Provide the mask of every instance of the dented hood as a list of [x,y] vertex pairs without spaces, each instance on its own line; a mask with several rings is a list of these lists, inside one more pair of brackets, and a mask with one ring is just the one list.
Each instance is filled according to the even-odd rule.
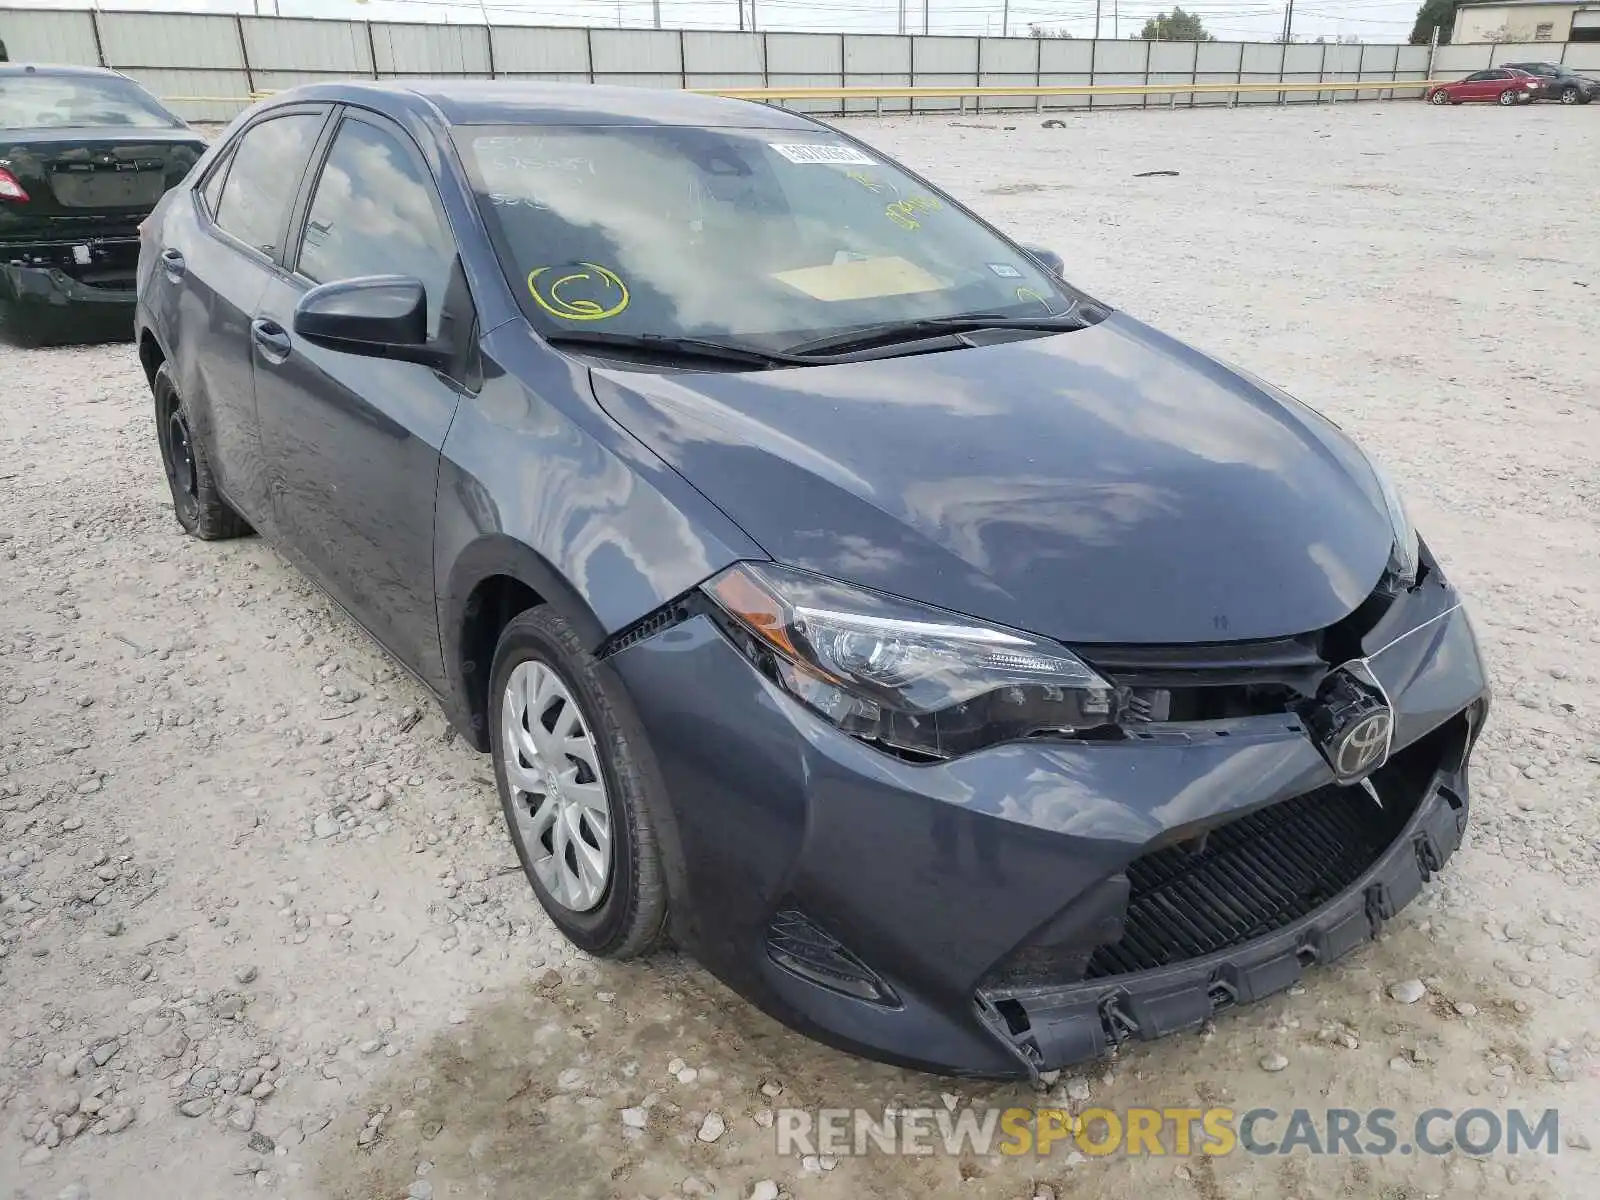
[[676,468],[777,561],[1073,643],[1182,643],[1279,637],[1326,627],[1351,612],[1379,582],[1394,538],[1378,485],[1362,454],[1332,424],[1283,395],[1126,316],[1116,314],[1086,330],[951,352],[767,372],[659,374],[603,369],[592,372],[597,398],[611,416]]

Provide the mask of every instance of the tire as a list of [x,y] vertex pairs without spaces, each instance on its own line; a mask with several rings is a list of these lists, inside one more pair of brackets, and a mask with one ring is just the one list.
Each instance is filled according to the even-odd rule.
[[194,437],[186,408],[174,382],[169,364],[163,363],[152,382],[159,451],[172,495],[175,516],[186,533],[204,540],[222,540],[244,536],[252,532],[251,527],[223,498],[217,488],[204,445]]
[[1498,103],[1502,106],[1513,106],[1519,102],[1519,97],[1518,92],[1512,89],[1506,89],[1499,94]]
[[1579,88],[1572,85],[1565,86],[1559,96],[1560,102],[1564,105],[1573,105],[1581,102],[1583,98]]
[[1436,106],[1442,106],[1450,103],[1450,97],[1448,93],[1441,89],[1433,92],[1429,97],[1429,102]]
[[[585,650],[573,627],[546,606],[525,611],[506,625],[496,648],[490,680],[489,721],[491,751],[507,829],[525,873],[542,907],[562,933],[583,951],[605,958],[624,959],[647,955],[665,942],[668,910],[663,870],[646,794],[646,773],[640,766],[643,734],[615,697],[609,672]],[[596,848],[604,839],[606,869],[603,887],[594,883]],[[543,753],[530,729],[539,720]],[[574,711],[584,735],[574,737]],[[598,813],[606,813],[603,839]]]

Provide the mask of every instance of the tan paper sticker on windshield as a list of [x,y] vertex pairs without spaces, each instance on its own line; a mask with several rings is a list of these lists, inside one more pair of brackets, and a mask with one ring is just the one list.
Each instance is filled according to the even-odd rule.
[[876,165],[874,160],[864,152],[848,145],[838,144],[782,144],[770,143],[770,147],[791,162],[799,164],[848,165]]
[[826,265],[796,269],[773,274],[773,278],[815,299],[829,302],[866,299],[944,290],[948,284],[919,266],[901,257],[881,257],[866,260],[838,262]]

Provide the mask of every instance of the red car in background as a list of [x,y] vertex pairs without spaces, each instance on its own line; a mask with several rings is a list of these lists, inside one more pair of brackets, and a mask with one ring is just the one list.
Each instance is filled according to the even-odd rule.
[[1472,101],[1494,101],[1504,106],[1531,103],[1539,93],[1541,81],[1528,72],[1513,68],[1501,67],[1472,73],[1463,80],[1439,86],[1428,94],[1429,102],[1436,105],[1455,104]]

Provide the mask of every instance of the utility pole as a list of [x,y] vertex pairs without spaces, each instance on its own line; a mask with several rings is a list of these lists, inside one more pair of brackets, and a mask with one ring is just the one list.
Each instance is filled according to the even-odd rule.
[[750,28],[753,32],[759,30],[757,15],[757,0],[750,0]]
[[906,32],[906,0],[897,0],[897,33],[903,36]]
[[925,37],[929,34],[929,8],[931,0],[923,0],[923,27],[922,32]]
[[1114,39],[1120,39],[1119,9],[1119,0],[1113,0],[1113,35]]
[[1095,16],[1094,39],[1099,40],[1101,33],[1101,0],[1095,0]]
[[738,8],[738,28],[741,32],[745,30],[744,11],[744,0],[737,0]]
[[1009,14],[1010,0],[1003,0],[1002,37],[1009,37]]
[[1294,0],[1288,0],[1286,8],[1284,27],[1284,35],[1283,39],[1285,43],[1292,42],[1292,26],[1294,7]]
[[653,0],[653,27],[658,30],[662,28],[661,15],[661,0]]

